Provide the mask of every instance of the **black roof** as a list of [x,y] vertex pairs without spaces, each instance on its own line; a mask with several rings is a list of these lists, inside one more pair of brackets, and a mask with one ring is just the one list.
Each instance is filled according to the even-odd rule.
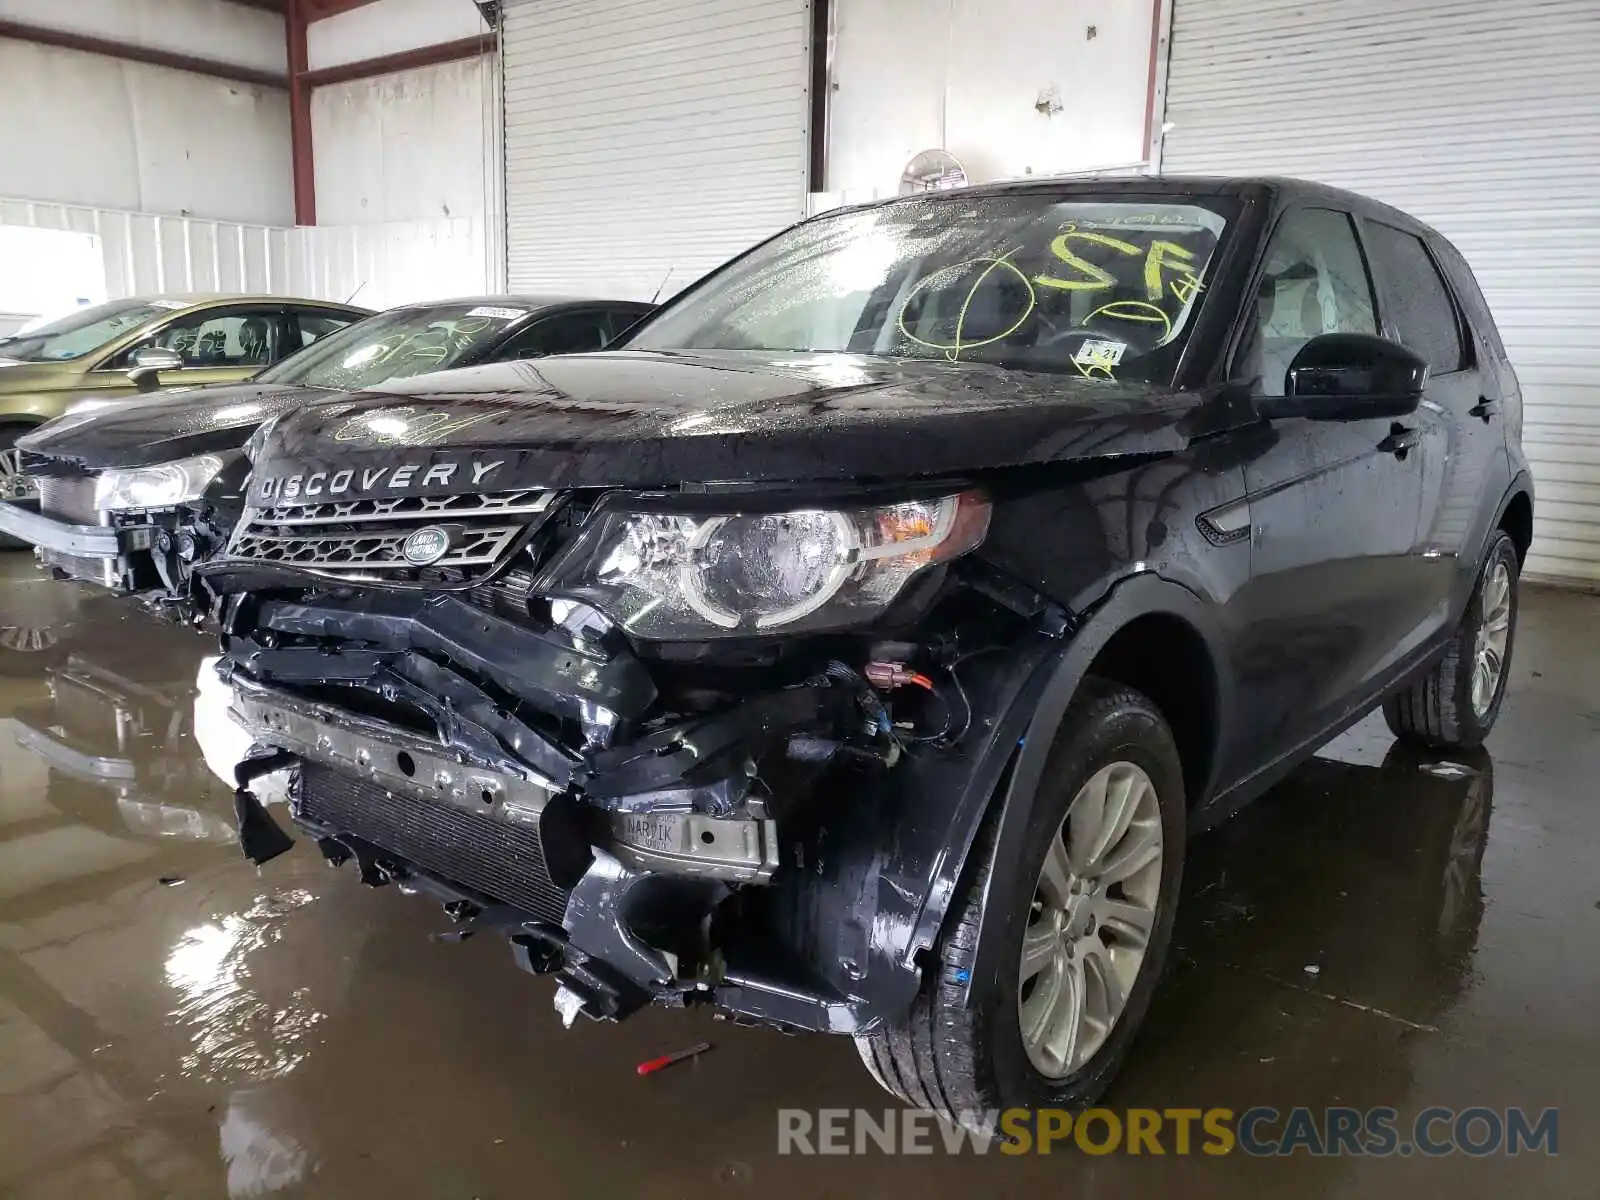
[[513,294],[494,294],[488,295],[450,297],[427,301],[415,302],[394,306],[405,309],[423,309],[464,305],[481,305],[485,306],[512,305],[534,310],[573,304],[636,304],[647,306],[647,302],[607,297],[545,294],[537,295]]
[[1308,200],[1331,204],[1383,218],[1394,224],[1435,232],[1417,218],[1371,197],[1322,183],[1290,177],[1258,176],[1153,175],[1149,176],[1043,176],[993,182],[939,191],[920,192],[848,207],[862,209],[880,207],[922,199],[955,199],[1009,194],[1090,192],[1101,194],[1200,196],[1240,195],[1248,197]]

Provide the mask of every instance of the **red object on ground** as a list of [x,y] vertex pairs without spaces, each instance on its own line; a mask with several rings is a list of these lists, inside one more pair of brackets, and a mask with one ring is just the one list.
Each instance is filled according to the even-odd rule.
[[709,1051],[713,1046],[708,1042],[702,1042],[688,1048],[640,1063],[636,1069],[638,1075],[643,1076],[653,1073],[680,1061]]

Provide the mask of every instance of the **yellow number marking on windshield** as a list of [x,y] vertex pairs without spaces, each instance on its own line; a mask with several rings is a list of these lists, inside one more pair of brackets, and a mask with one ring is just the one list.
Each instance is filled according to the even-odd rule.
[[1034,277],[1033,282],[1041,286],[1067,290],[1102,290],[1114,287],[1117,283],[1115,276],[1104,268],[1083,260],[1074,254],[1071,248],[1071,239],[1078,239],[1105,246],[1131,256],[1138,256],[1141,252],[1136,245],[1104,234],[1077,230],[1075,226],[1069,226],[1051,242],[1051,252],[1065,264],[1082,272],[1087,277],[1082,279],[1065,279],[1043,274]]
[[[901,334],[910,341],[942,352],[952,361],[957,361],[961,352],[1001,341],[1017,331],[1033,312],[1037,302],[1036,293],[1026,275],[1009,260],[1010,252],[998,258],[968,260],[934,272],[918,283],[907,296],[897,318],[897,325]],[[1004,267],[1015,275],[1026,289],[1027,303],[1013,323],[1001,332],[979,340],[964,340],[963,333],[967,312],[977,292],[989,275],[998,267]],[[958,279],[965,273],[965,269],[980,265],[984,267],[967,291],[957,316],[953,343],[935,342],[914,335],[905,324],[906,312],[913,300],[924,288]]]
[[[1164,292],[1163,268],[1168,269],[1179,277],[1173,284],[1172,290],[1175,297],[1184,302],[1199,289],[1199,281],[1192,265],[1194,253],[1173,242],[1159,240],[1151,242],[1144,266],[1144,280],[1149,301],[1160,301]],[[1187,295],[1180,294],[1179,287],[1187,284]]]
[[1163,345],[1172,334],[1172,320],[1160,306],[1146,301],[1125,300],[1111,302],[1091,312],[1085,320],[1086,325],[1097,317],[1154,324],[1160,324],[1164,330],[1156,345]]

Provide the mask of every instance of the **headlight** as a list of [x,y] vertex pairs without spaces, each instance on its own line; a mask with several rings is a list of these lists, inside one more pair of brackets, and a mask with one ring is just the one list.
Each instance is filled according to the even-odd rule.
[[222,457],[203,455],[141,469],[103,472],[96,480],[95,507],[100,510],[119,510],[167,507],[199,499],[223,465]]
[[990,506],[974,492],[935,499],[848,510],[806,509],[759,513],[692,514],[600,508],[576,542],[543,573],[536,589],[542,593],[583,600],[603,612],[632,635],[650,640],[696,639],[838,628],[870,620],[889,606],[912,577],[926,567],[955,557],[979,545],[987,529]]

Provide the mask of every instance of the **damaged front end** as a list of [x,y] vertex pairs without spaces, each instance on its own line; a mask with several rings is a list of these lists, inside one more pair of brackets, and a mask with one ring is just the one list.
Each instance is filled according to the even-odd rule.
[[120,593],[138,596],[160,607],[177,607],[186,615],[205,612],[215,598],[198,590],[193,568],[217,554],[226,544],[237,509],[237,489],[248,471],[248,462],[237,452],[226,455],[205,455],[128,470],[91,470],[71,461],[28,452],[22,461],[39,494],[38,512],[25,512],[7,504],[0,512],[0,528],[34,545],[39,562],[56,577],[90,583]]
[[223,557],[198,569],[217,604],[234,716],[254,744],[237,775],[244,852],[260,863],[289,845],[250,787],[262,774],[287,771],[292,818],[332,864],[353,863],[364,881],[436,897],[463,936],[483,926],[503,931],[525,969],[556,976],[561,1015],[621,1018],[647,1003],[712,1005],[745,1018],[793,1028],[860,1033],[909,1006],[966,854],[1015,748],[1064,620],[983,581],[987,567],[966,553],[981,543],[990,509],[978,491],[949,491],[888,502],[865,495],[802,509],[780,495],[721,500],[618,493],[478,492],[370,501],[274,494],[264,479]]

